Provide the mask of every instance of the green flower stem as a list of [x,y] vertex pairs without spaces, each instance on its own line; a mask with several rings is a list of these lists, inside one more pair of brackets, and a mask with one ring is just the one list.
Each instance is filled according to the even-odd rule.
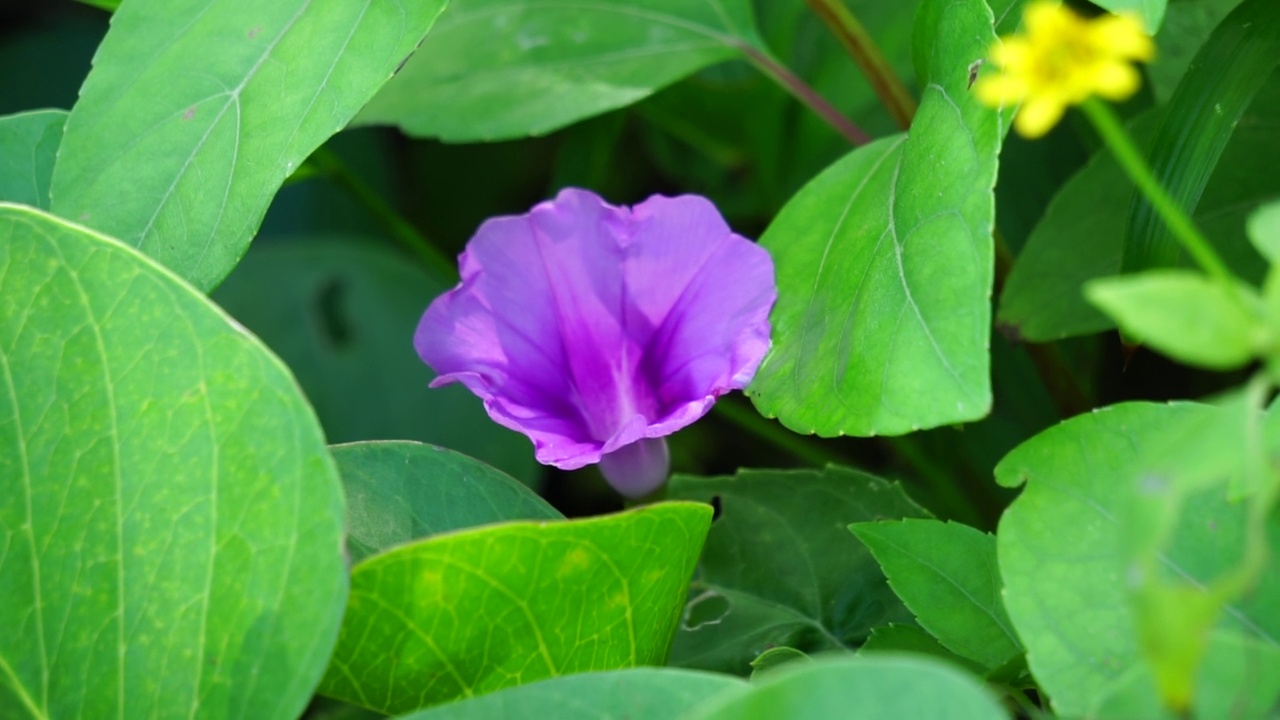
[[859,67],[886,109],[901,129],[908,129],[917,108],[915,100],[874,41],[857,19],[846,7],[841,0],[805,0],[811,9],[827,26]]
[[1174,201],[1156,178],[1140,152],[1117,117],[1105,103],[1095,98],[1090,98],[1081,105],[1082,110],[1092,123],[1126,172],[1149,201],[1184,248],[1206,273],[1230,287],[1235,287],[1237,280],[1185,211]]
[[732,44],[756,67],[776,82],[784,89],[822,118],[853,145],[858,146],[871,142],[872,137],[847,118],[798,76],[767,53],[759,48],[740,41],[736,41]]
[[341,158],[325,147],[320,147],[308,160],[318,174],[342,186],[373,215],[382,222],[393,237],[399,241],[418,257],[427,268],[437,273],[447,282],[454,282],[459,277],[456,262],[434,245],[361,178],[349,168]]

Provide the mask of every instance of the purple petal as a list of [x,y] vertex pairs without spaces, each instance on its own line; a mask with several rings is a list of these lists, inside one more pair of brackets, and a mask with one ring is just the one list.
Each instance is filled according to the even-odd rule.
[[484,223],[461,258],[461,284],[432,303],[419,325],[414,344],[422,358],[440,374],[433,386],[458,380],[480,396],[493,419],[532,438],[538,460],[566,469],[578,468],[639,440],[664,436],[696,420],[709,409],[717,396],[749,382],[769,345],[768,313],[776,297],[771,260],[763,249],[731,232],[712,204],[699,197],[651,198],[632,209],[612,207],[590,192],[569,188],[524,216],[496,218]]

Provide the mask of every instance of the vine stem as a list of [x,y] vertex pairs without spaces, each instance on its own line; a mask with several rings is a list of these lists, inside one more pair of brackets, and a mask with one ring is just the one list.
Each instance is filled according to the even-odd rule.
[[1226,265],[1183,208],[1173,200],[1152,172],[1139,150],[1113,111],[1104,102],[1091,97],[1081,104],[1082,109],[1134,183],[1146,197],[1184,248],[1207,274],[1230,287],[1235,287],[1236,280]]
[[842,114],[838,110],[793,72],[761,49],[742,41],[733,41],[734,45],[750,62],[823,119],[833,128],[855,146],[865,145],[871,141],[871,136]]
[[805,0],[810,8],[827,26],[859,67],[886,109],[900,128],[908,130],[918,105],[878,46],[853,13],[849,11],[841,0]]
[[329,149],[321,147],[312,154],[308,161],[320,175],[342,186],[373,215],[384,224],[390,234],[418,257],[429,269],[438,273],[447,283],[457,280],[458,272],[455,261],[436,247],[379,194],[345,164],[343,160]]

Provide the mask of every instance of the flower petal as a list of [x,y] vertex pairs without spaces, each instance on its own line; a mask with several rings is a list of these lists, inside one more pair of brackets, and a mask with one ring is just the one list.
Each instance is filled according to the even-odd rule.
[[641,439],[664,436],[702,416],[719,394],[748,383],[768,346],[768,312],[775,298],[772,264],[764,250],[731,232],[711,203],[698,197],[653,198],[631,209],[612,207],[590,192],[569,188],[524,216],[492,219],[482,226],[462,257],[462,283],[432,303],[421,322],[414,342],[422,358],[440,374],[434,385],[460,381],[485,400],[486,409],[495,420],[532,438],[539,461],[567,469],[580,467]]
[[1065,104],[1056,97],[1042,95],[1033,97],[1027,102],[1022,105],[1014,121],[1014,127],[1022,137],[1033,139],[1043,136],[1055,125],[1065,112]]

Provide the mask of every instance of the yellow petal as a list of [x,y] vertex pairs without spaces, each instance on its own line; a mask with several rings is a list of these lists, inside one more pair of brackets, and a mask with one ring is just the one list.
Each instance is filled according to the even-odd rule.
[[1023,18],[1023,24],[1027,35],[1033,38],[1032,42],[1038,44],[1042,41],[1060,37],[1064,34],[1070,34],[1079,20],[1075,13],[1054,0],[1036,0],[1025,7]]
[[1098,94],[1110,100],[1124,100],[1133,94],[1138,88],[1140,84],[1140,75],[1131,65],[1121,62],[1109,62],[1099,66],[1093,76],[1094,88]]
[[1027,95],[1027,84],[1022,78],[1006,74],[993,74],[980,77],[974,87],[974,91],[979,101],[988,106],[997,107],[1014,105],[1023,101]]
[[1057,97],[1048,97],[1038,96],[1031,99],[1021,107],[1014,121],[1014,128],[1022,136],[1031,139],[1043,136],[1058,122],[1065,112],[1065,106]]
[[1025,39],[1018,37],[1009,37],[999,41],[991,48],[990,59],[994,65],[1004,68],[1015,69],[1025,65],[1030,52],[1030,47]]
[[1145,62],[1151,60],[1154,55],[1154,44],[1151,37],[1147,35],[1141,22],[1137,17],[1127,14],[1103,16],[1093,21],[1091,31],[1094,46],[1100,52],[1112,57],[1133,59]]

